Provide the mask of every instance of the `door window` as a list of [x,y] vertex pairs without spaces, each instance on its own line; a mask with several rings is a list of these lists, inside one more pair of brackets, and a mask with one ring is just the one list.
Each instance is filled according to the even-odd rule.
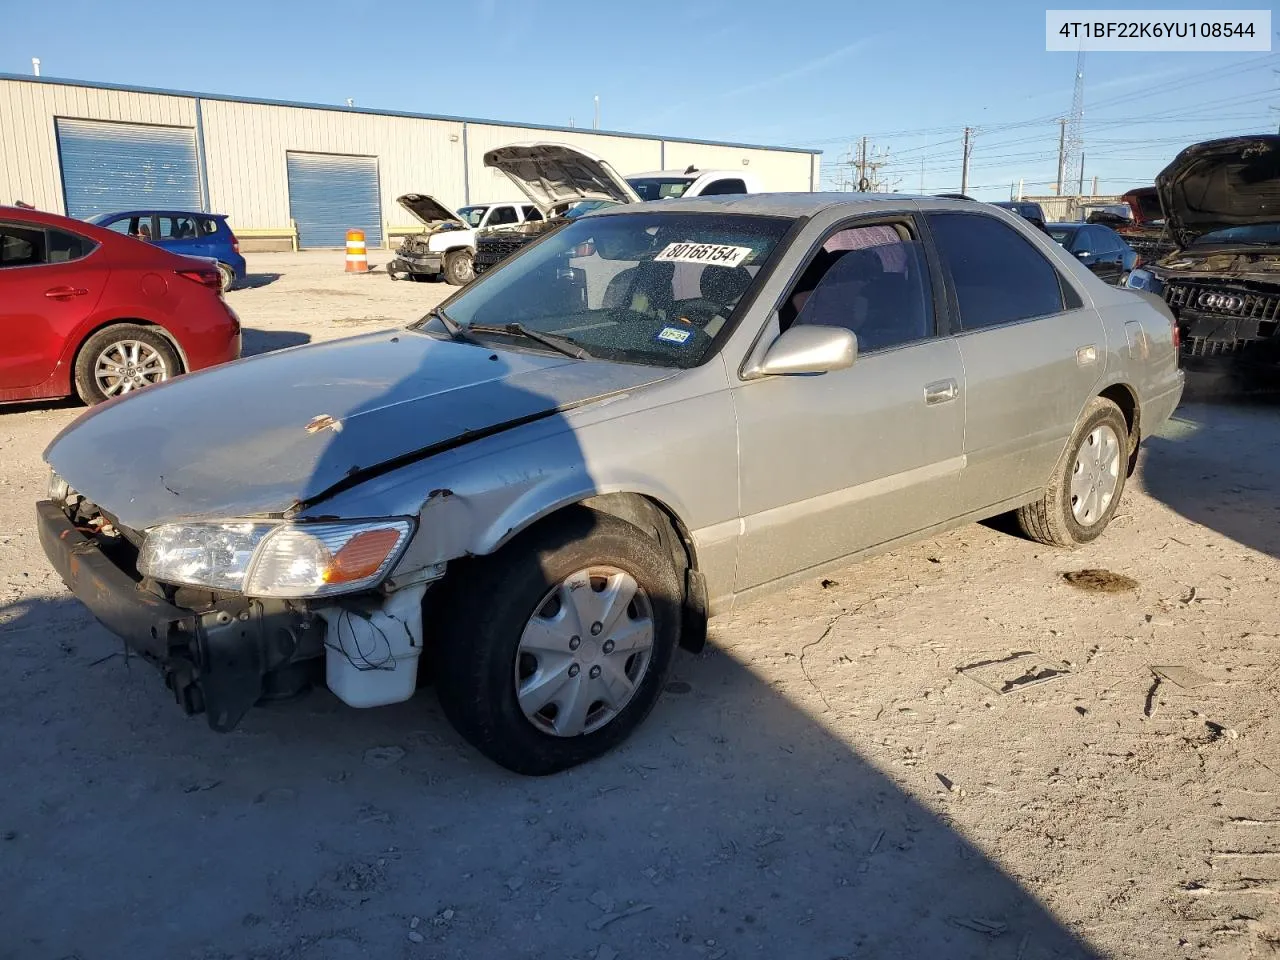
[[921,244],[905,223],[855,227],[840,230],[828,238],[806,268],[779,314],[783,330],[792,324],[844,326],[857,336],[860,353],[886,349],[934,336],[935,329],[927,267]]
[[701,192],[702,196],[747,194],[747,190],[744,181],[739,178],[728,178],[714,181]]
[[218,221],[208,218],[200,218],[197,224],[197,228],[200,236],[211,236],[218,233]]
[[14,224],[0,224],[0,268],[16,267],[70,262],[82,258],[94,249],[96,245],[88,239],[66,231],[56,229]]
[[188,216],[159,216],[158,220],[160,233],[160,239],[173,240],[195,239],[197,235],[195,219]]
[[988,215],[969,213],[933,213],[927,217],[940,258],[954,288],[962,329],[974,330],[1063,312],[1063,292],[1059,276],[1051,263],[1014,229]]
[[487,224],[490,227],[517,223],[518,219],[515,208],[510,206],[498,206],[491,209]]

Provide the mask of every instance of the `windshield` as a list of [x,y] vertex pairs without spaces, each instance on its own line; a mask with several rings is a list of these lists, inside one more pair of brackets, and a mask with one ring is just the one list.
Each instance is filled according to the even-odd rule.
[[614,201],[604,200],[590,200],[579,202],[567,210],[563,215],[567,219],[575,219],[588,213],[606,206],[614,206],[618,205]]
[[694,182],[692,178],[684,177],[650,177],[630,179],[627,181],[639,196],[641,200],[648,201],[671,198],[677,198],[683,195]]
[[1048,229],[1050,236],[1057,242],[1065,247],[1069,247],[1071,241],[1076,231],[1075,227],[1061,227],[1054,225],[1049,225]]
[[1280,221],[1271,223],[1251,224],[1218,230],[1207,233],[1195,239],[1192,245],[1222,244],[1264,245],[1280,245]]
[[459,217],[471,227],[478,227],[482,221],[485,214],[488,209],[488,206],[467,206],[458,210]]
[[[792,223],[790,219],[741,215],[643,212],[600,215],[570,222],[479,278],[445,306],[451,320],[467,328],[479,328],[473,338],[541,350],[526,337],[500,329],[516,323],[535,333],[570,339],[594,358],[676,368],[694,367],[708,357],[714,337],[725,325]],[[422,329],[447,336],[446,326],[437,318],[429,318]]]

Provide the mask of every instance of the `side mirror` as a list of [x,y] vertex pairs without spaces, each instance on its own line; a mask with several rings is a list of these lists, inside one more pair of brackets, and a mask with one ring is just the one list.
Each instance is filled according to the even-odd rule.
[[750,377],[821,374],[851,367],[857,355],[857,338],[851,331],[842,327],[800,325],[793,327],[782,334],[772,343],[757,366],[746,373]]

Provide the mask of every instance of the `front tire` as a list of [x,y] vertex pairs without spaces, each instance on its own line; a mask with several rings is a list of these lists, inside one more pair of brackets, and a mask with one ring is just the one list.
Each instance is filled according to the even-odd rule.
[[442,708],[459,733],[486,756],[515,773],[538,776],[552,774],[600,756],[624,741],[650,712],[662,690],[679,639],[682,592],[673,565],[655,540],[627,522],[578,506],[528,530],[493,556],[477,558],[456,570],[455,585],[447,600],[438,652],[437,688]]
[[82,346],[75,362],[74,379],[76,392],[84,403],[93,405],[113,397],[130,393],[149,385],[166,381],[181,372],[179,356],[167,339],[152,329],[135,324],[122,323],[107,327],[94,334]]
[[443,271],[446,282],[452,285],[465,285],[474,279],[473,255],[468,249],[450,251],[444,258]]
[[1094,398],[1084,410],[1040,500],[1018,509],[1016,516],[1020,528],[1028,537],[1039,542],[1060,547],[1073,547],[1090,542],[1102,534],[1119,506],[1128,471],[1129,453],[1128,428],[1123,414],[1115,403],[1103,398]]

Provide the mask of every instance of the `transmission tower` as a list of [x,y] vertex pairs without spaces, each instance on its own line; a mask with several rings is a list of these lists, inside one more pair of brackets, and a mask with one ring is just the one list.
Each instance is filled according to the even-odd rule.
[[1081,166],[1083,159],[1083,133],[1082,126],[1083,112],[1085,51],[1082,43],[1078,52],[1074,82],[1072,104],[1066,131],[1065,157],[1064,170],[1065,182],[1059,184],[1059,195],[1071,195],[1078,193],[1080,181],[1083,173]]

